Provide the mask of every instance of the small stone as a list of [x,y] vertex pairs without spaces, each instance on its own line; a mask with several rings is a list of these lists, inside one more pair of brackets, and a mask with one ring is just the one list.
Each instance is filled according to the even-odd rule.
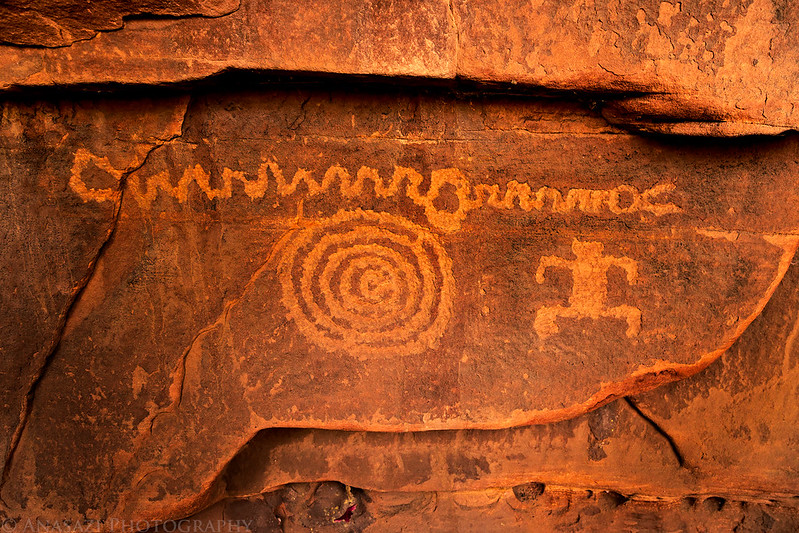
[[591,505],[582,510],[582,514],[588,516],[593,516],[600,513],[601,511],[598,506],[594,505]]

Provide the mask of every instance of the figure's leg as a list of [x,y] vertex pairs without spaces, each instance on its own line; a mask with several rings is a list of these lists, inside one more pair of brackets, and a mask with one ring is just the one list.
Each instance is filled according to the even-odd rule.
[[545,306],[538,309],[534,323],[534,327],[537,333],[542,339],[559,332],[559,328],[556,322],[556,317],[573,317],[578,315],[575,311],[568,307],[558,305],[556,306]]
[[539,337],[543,339],[553,334],[557,333],[559,329],[554,319],[557,317],[560,306],[545,306],[538,309],[534,323],[534,327]]
[[637,336],[641,328],[641,311],[637,308],[626,305],[620,305],[606,310],[603,316],[608,316],[620,319],[626,320],[628,327],[625,334],[629,337]]

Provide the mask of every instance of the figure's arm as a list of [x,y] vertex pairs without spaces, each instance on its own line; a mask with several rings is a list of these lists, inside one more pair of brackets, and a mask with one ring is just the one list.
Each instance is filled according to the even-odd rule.
[[564,267],[568,268],[571,262],[561,257],[555,256],[543,256],[540,260],[538,268],[535,277],[537,283],[542,284],[545,280],[545,272],[548,267]]
[[614,258],[614,264],[625,270],[627,278],[628,283],[632,284],[636,281],[638,274],[638,263],[634,260],[627,257],[620,258]]

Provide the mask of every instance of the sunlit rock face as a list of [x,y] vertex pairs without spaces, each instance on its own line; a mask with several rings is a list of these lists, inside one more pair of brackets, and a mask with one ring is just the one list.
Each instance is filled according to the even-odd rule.
[[[432,2],[311,7],[246,1],[240,4],[96,4],[91,17],[78,18],[79,6],[34,5],[25,24],[51,8],[59,38],[0,27],[2,75],[0,139],[0,278],[1,518],[9,525],[36,518],[52,528],[66,520],[98,530],[148,529],[162,521],[250,516],[263,528],[400,530],[421,515],[431,524],[472,524],[481,531],[500,530],[506,522],[555,528],[581,521],[589,530],[627,523],[673,529],[701,523],[766,529],[798,525],[794,497],[799,494],[795,339],[799,277],[793,264],[799,240],[799,144],[786,106],[793,88],[781,85],[792,70],[775,59],[766,78],[748,77],[750,63],[731,63],[731,54],[755,53],[766,34],[778,48],[794,29],[757,1],[719,14],[689,5],[564,11],[563,6]],[[673,41],[671,51],[653,44],[654,35],[608,40],[620,27],[655,25]],[[767,106],[742,97],[754,89],[775,91]],[[683,40],[700,25],[707,55]],[[130,20],[118,31],[102,33],[135,14],[171,16]],[[175,46],[148,50],[169,37]],[[553,28],[544,45],[540,27]]]

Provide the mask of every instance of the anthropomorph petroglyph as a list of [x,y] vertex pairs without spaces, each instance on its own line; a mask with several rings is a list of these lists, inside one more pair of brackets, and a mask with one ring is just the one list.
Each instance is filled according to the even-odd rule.
[[556,322],[557,317],[576,318],[590,318],[595,319],[606,317],[627,320],[626,336],[631,337],[639,333],[641,325],[641,312],[638,308],[626,305],[607,307],[608,286],[607,271],[613,265],[625,270],[628,283],[632,284],[636,282],[638,274],[637,262],[628,257],[603,256],[604,245],[599,242],[581,242],[575,238],[571,247],[577,259],[570,260],[557,256],[545,256],[541,258],[535,277],[538,284],[545,283],[545,276],[547,268],[566,268],[571,271],[573,279],[572,293],[569,299],[570,306],[545,306],[538,309],[533,327],[542,339],[559,332],[559,328]]

